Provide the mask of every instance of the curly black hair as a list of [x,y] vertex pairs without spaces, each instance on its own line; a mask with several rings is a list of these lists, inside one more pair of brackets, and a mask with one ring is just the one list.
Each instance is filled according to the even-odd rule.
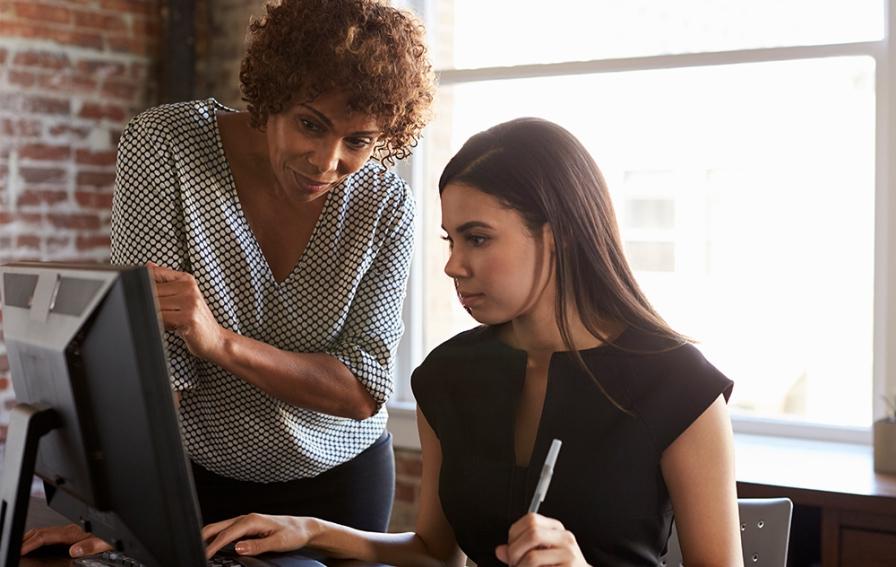
[[263,129],[270,115],[282,112],[297,102],[309,101],[326,92],[336,90],[348,93],[349,108],[375,117],[383,125],[383,135],[373,154],[388,166],[410,154],[430,116],[435,84],[422,25],[411,13],[395,9],[375,0],[284,0],[266,5],[266,16],[250,21],[248,51],[242,62],[240,76],[242,95],[250,114],[250,122],[253,127]]

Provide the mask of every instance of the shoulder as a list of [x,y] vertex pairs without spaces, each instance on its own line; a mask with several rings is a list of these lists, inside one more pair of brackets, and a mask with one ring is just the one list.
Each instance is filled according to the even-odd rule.
[[408,183],[396,173],[386,168],[375,160],[369,160],[361,169],[351,175],[348,181],[351,197],[358,199],[378,202],[389,209],[404,208],[413,208],[414,200]]
[[124,135],[150,142],[163,142],[181,141],[194,136],[198,133],[206,132],[215,125],[215,114],[218,108],[224,108],[213,99],[173,103],[162,105],[148,109],[135,116],[128,124]]
[[662,451],[721,395],[727,400],[731,394],[734,383],[708,360],[696,346],[690,343],[678,344],[671,340],[639,332],[631,333],[626,331],[624,345],[636,349],[640,346],[641,352],[626,352],[624,371],[626,389],[629,394],[632,408],[652,433],[658,449]]
[[412,386],[416,392],[418,388],[429,387],[447,377],[456,376],[459,368],[472,362],[483,362],[484,355],[495,350],[492,328],[482,325],[460,333],[442,343],[431,351],[412,375]]

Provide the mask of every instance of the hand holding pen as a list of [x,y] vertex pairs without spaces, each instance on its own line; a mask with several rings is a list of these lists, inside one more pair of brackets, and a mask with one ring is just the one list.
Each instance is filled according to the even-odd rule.
[[567,530],[558,520],[541,516],[537,512],[548,491],[557,457],[562,442],[554,438],[548,453],[529,507],[529,512],[511,526],[508,536],[508,544],[497,546],[496,555],[499,560],[513,567],[524,562],[526,566],[546,566],[583,567],[587,565],[573,534]]

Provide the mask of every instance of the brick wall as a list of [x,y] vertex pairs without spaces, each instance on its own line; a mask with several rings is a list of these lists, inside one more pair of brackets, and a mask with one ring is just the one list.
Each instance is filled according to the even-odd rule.
[[[0,263],[15,260],[103,261],[109,258],[109,223],[116,145],[123,126],[134,113],[156,102],[154,69],[160,24],[159,0],[5,0],[0,3]],[[5,439],[8,407],[12,400],[7,361],[0,334],[0,441]]]

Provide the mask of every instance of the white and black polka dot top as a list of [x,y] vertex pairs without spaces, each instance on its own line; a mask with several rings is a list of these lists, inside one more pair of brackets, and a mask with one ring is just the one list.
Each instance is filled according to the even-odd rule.
[[232,111],[213,99],[161,106],[142,113],[130,122],[120,140],[112,218],[112,262],[117,264],[156,263],[193,274],[219,324],[229,329],[288,351],[327,353],[342,361],[364,385],[381,407],[373,417],[360,421],[314,412],[280,401],[217,366],[191,356],[179,336],[165,333],[174,389],[183,391],[180,412],[185,445],[192,460],[212,472],[243,481],[274,482],[313,477],[355,457],[383,433],[387,417],[385,403],[393,391],[392,362],[403,329],[401,311],[413,245],[414,200],[406,183],[373,160],[331,190],[308,245],[295,268],[283,282],[276,282],[242,211],[217,128],[216,110]]

